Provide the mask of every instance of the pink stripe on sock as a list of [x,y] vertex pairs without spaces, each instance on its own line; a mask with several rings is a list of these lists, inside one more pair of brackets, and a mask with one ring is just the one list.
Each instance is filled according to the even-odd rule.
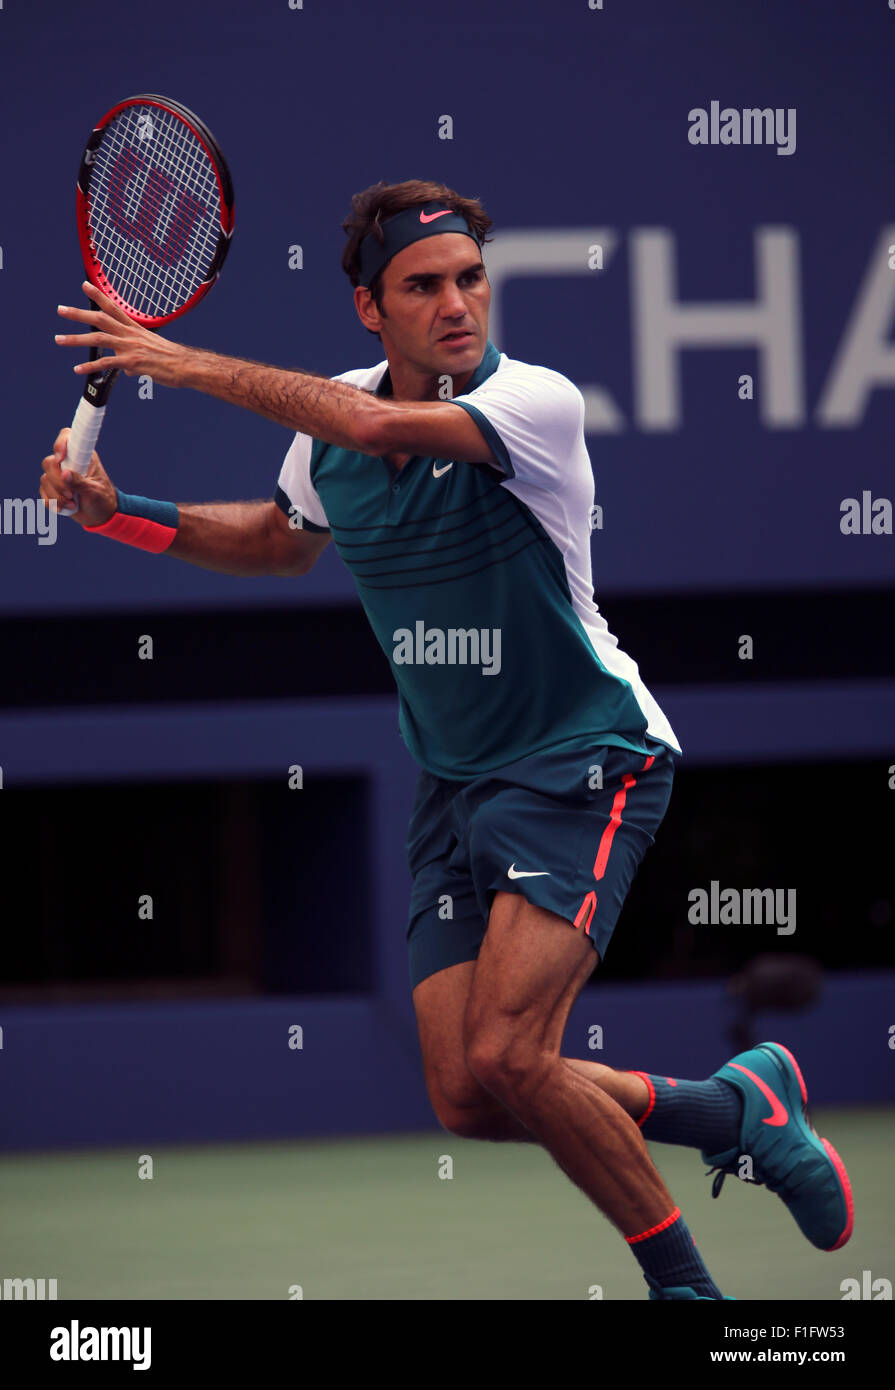
[[672,1224],[680,1217],[681,1213],[679,1208],[675,1207],[671,1214],[661,1222],[646,1231],[634,1236],[629,1237],[625,1237],[627,1243],[632,1244],[637,1243],[653,1236],[668,1228]]
[[645,1083],[647,1087],[649,1095],[649,1103],[645,1112],[636,1122],[638,1126],[642,1126],[654,1108],[656,1099],[655,1090],[649,1075],[641,1071],[629,1071],[630,1074],[640,1077]]

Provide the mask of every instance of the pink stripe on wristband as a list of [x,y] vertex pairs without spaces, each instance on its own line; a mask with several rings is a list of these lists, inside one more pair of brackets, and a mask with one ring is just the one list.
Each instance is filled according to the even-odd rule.
[[118,511],[108,521],[98,526],[90,527],[84,526],[82,530],[95,534],[99,534],[155,554],[163,553],[172,543],[177,533],[177,528],[164,525],[146,518],[127,514]]

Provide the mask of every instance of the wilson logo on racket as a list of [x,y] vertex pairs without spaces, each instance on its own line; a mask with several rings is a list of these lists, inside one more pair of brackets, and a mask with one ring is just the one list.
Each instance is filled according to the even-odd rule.
[[[196,220],[209,216],[209,209],[188,191],[179,191],[173,181],[151,165],[132,149],[126,148],[118,157],[110,172],[106,211],[114,227],[125,236],[141,243],[154,260],[170,265],[183,258],[187,250]],[[134,216],[128,215],[127,208],[133,197],[127,191],[140,175],[145,175],[142,194]],[[167,232],[162,242],[157,239],[155,233],[157,223],[174,200]]]

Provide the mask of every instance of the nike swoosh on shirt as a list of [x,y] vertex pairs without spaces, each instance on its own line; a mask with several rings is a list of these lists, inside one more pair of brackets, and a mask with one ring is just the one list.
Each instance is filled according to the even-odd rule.
[[441,468],[439,468],[433,464],[433,477],[439,477],[453,467],[453,461],[447,465]]
[[426,214],[421,211],[419,221],[424,224],[428,223],[442,216],[449,215],[451,209],[445,209],[432,214]]
[[755,1083],[772,1108],[771,1116],[763,1118],[763,1123],[774,1126],[784,1126],[788,1121],[789,1115],[785,1107],[763,1079],[747,1068],[732,1061],[731,1066],[744,1073],[751,1081]]
[[517,879],[522,877],[535,876],[551,876],[548,871],[516,871],[514,862],[507,872],[507,876],[511,879]]

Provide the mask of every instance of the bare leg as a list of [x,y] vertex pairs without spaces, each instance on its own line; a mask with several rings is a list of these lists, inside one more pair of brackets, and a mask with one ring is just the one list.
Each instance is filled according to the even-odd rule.
[[494,900],[486,936],[475,969],[464,1025],[467,1064],[479,1083],[545,1147],[568,1176],[626,1236],[642,1233],[665,1219],[675,1207],[632,1117],[603,1085],[607,1083],[640,1114],[648,1097],[643,1081],[592,1063],[574,1063],[559,1056],[559,1045],[571,1005],[594,968],[593,946],[556,915],[535,907],[517,894],[497,893]]
[[585,1060],[572,1058],[561,1058],[565,1065],[571,1068],[582,1078],[597,1086],[611,1097],[636,1121],[644,1114],[649,1102],[649,1092],[645,1082],[640,1077],[628,1072],[616,1070],[607,1066]]
[[[436,972],[415,988],[414,997],[426,1083],[436,1115],[448,1131],[465,1137],[496,1142],[540,1143],[539,1139],[474,1078],[466,1063],[463,1039],[463,1025],[477,963],[470,962]],[[644,1112],[649,1100],[645,1083],[635,1075],[583,1059],[563,1058],[564,1063],[585,1080],[608,1094],[637,1121]]]

